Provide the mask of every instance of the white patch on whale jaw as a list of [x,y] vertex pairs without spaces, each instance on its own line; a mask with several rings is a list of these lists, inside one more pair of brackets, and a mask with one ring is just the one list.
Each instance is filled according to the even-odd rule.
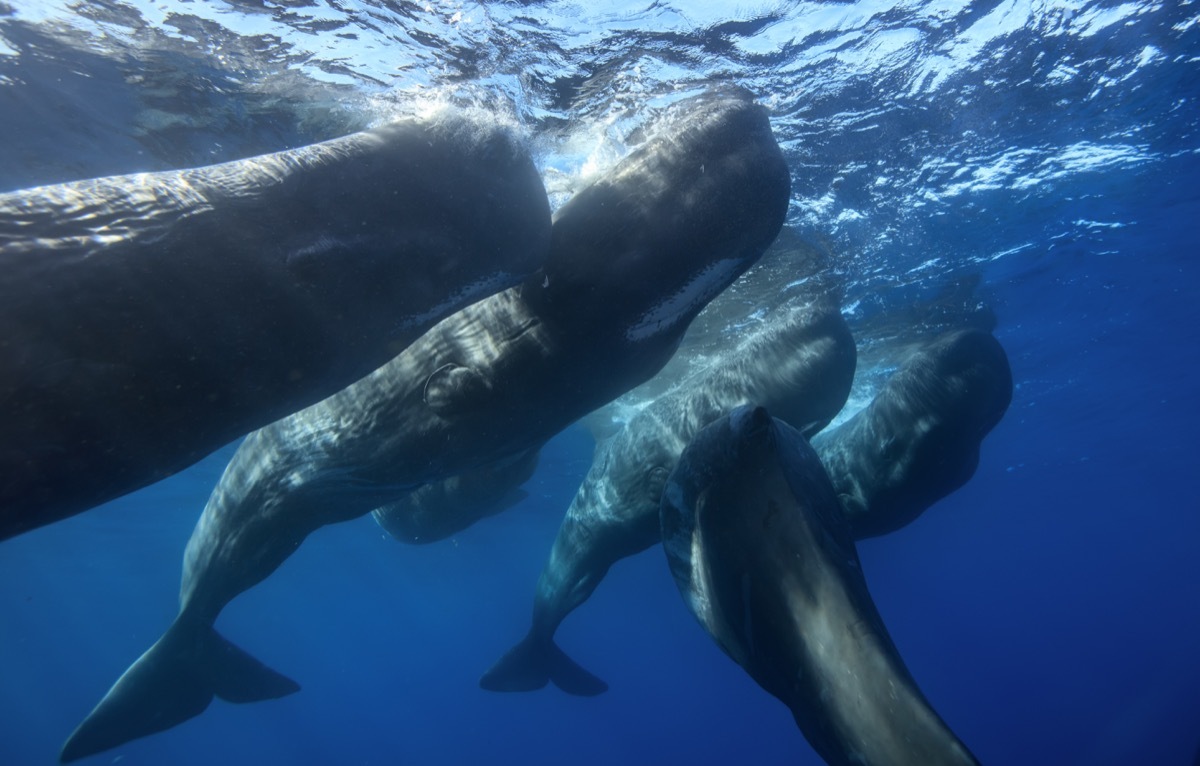
[[664,299],[647,311],[638,321],[627,328],[625,337],[632,342],[644,341],[674,326],[685,316],[701,309],[728,285],[743,266],[743,259],[729,258],[710,263],[674,294]]
[[458,289],[441,302],[424,312],[405,317],[398,325],[399,330],[407,330],[432,323],[452,313],[454,309],[467,306],[501,291],[518,281],[519,275],[501,271],[487,277],[483,277]]

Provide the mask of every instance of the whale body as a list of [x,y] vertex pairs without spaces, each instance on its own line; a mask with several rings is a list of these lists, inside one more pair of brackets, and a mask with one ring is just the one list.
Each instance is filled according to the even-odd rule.
[[964,485],[977,469],[982,440],[1000,421],[1011,401],[1014,383],[1006,353],[994,336],[979,329],[946,332],[909,353],[868,406],[835,428],[816,435],[811,442],[830,475],[855,539],[888,534],[912,522],[933,504]]
[[721,648],[764,689],[788,706],[806,739],[829,766],[970,766],[978,762],[929,705],[901,660],[869,595],[851,533],[825,469],[804,436],[760,407],[739,407],[701,431],[684,451],[663,492],[661,508],[662,539],[671,572],[688,608]]
[[405,119],[368,131],[297,149],[203,168],[95,179],[0,194],[0,413],[0,540],[69,516],[175,473],[238,437],[328,396],[385,363],[445,315],[515,284],[543,265],[549,242],[550,206],[530,154],[506,126],[449,109],[428,119]]

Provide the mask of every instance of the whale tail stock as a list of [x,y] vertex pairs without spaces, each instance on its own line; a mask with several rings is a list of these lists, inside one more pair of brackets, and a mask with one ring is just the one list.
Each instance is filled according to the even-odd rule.
[[127,670],[66,741],[60,755],[61,762],[66,763],[113,748],[135,739],[168,729],[203,712],[215,696],[230,702],[240,703],[279,698],[300,690],[297,683],[267,667],[222,637],[210,625],[197,625],[177,618],[166,633]]
[[570,658],[551,638],[542,640],[530,634],[510,650],[491,668],[481,678],[480,685],[484,690],[503,692],[533,691],[541,688],[550,682],[566,693],[577,696],[595,696],[608,690],[607,683],[589,672]]

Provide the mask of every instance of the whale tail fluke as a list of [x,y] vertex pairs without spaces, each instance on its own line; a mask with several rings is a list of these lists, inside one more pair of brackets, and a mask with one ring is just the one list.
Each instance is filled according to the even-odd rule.
[[61,762],[66,763],[113,748],[135,739],[168,729],[203,712],[215,695],[229,702],[243,703],[282,697],[300,690],[297,683],[267,667],[219,635],[209,626],[186,625],[177,620],[165,634],[126,671],[66,741],[60,755]]
[[594,696],[607,691],[608,685],[601,679],[592,674],[574,661],[554,643],[553,639],[539,640],[530,635],[507,652],[480,680],[480,686],[485,690],[503,692],[533,691],[544,687],[549,681],[565,692],[577,696]]

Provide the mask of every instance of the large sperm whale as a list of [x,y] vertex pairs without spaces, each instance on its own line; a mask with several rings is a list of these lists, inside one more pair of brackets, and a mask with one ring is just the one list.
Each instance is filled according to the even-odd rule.
[[761,687],[787,705],[808,742],[830,766],[970,766],[978,762],[929,705],[903,663],[868,592],[849,526],[818,456],[801,433],[759,407],[741,406],[701,431],[685,449],[662,494],[661,534],[671,572],[688,608],[715,640]]
[[[537,585],[530,632],[482,677],[481,686],[494,691],[524,691],[542,687],[548,680],[572,694],[595,694],[607,689],[603,682],[574,663],[553,641],[555,631],[568,614],[588,599],[613,564],[656,543],[658,531],[653,523],[665,473],[673,467],[685,444],[701,427],[738,404],[755,401],[811,434],[828,423],[846,397],[853,368],[853,341],[837,313],[828,307],[823,314],[797,316],[765,331],[745,346],[748,353],[717,361],[708,375],[701,374],[649,406],[598,452],[595,461],[568,510]],[[856,539],[895,530],[965,483],[975,472],[982,440],[998,422],[1012,398],[1012,378],[1005,352],[993,336],[977,329],[946,333],[910,354],[868,406],[837,428],[816,434],[812,443],[828,470]]]
[[249,435],[238,450],[210,498],[186,549],[179,614],[165,634],[124,674],[66,742],[61,756],[66,762],[175,725],[203,711],[214,695],[241,703],[295,692],[297,684],[258,663],[215,632],[212,625],[225,603],[271,574],[311,532],[327,524],[358,517],[425,483],[526,454],[579,417],[655,374],[669,359],[690,322],[708,302],[758,259],[783,226],[791,180],[764,110],[742,92],[720,91],[677,101],[654,126],[654,137],[562,207],[554,218],[547,264],[529,280],[447,318],[390,363],[334,396]]
[[448,109],[427,118],[411,118],[320,144],[210,167],[97,179],[0,193],[0,540],[85,510],[175,473],[237,437],[328,396],[379,367],[443,317],[485,296],[514,285],[541,266],[549,244],[550,206],[530,154],[508,129],[493,119]]

